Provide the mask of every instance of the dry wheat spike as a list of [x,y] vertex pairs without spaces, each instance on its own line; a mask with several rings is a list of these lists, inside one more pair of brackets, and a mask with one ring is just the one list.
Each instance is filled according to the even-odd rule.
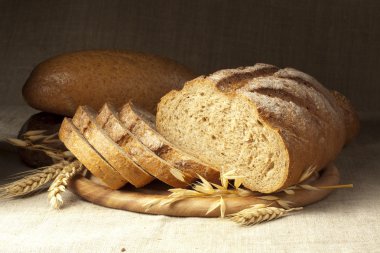
[[64,151],[53,148],[50,144],[60,142],[56,133],[49,135],[44,135],[45,130],[32,130],[23,134],[22,139],[17,139],[11,138],[7,139],[8,142],[16,147],[34,150],[38,150],[44,152],[54,160],[55,164],[27,171],[14,175],[11,179],[17,179],[14,181],[0,186],[0,199],[5,199],[23,196],[47,188],[49,183],[55,179],[66,165],[68,165],[75,157],[68,151]]
[[38,190],[46,188],[51,181],[55,179],[62,170],[69,162],[64,160],[54,165],[43,167],[37,169],[24,172],[15,177],[22,177],[17,180],[10,183],[6,184],[0,186],[0,199],[6,199],[13,198],[26,195],[34,192]]
[[296,208],[287,209],[269,206],[264,204],[257,204],[238,212],[234,214],[229,215],[230,219],[231,220],[242,225],[254,225],[263,222],[268,221],[282,217],[290,213],[290,212],[297,211],[302,209],[302,207]]
[[63,200],[61,195],[66,189],[68,182],[76,175],[82,171],[83,171],[83,167],[81,163],[77,160],[75,160],[75,161],[65,166],[58,175],[50,186],[48,192],[49,192],[48,196],[49,202],[52,207],[56,209],[59,209],[63,204]]

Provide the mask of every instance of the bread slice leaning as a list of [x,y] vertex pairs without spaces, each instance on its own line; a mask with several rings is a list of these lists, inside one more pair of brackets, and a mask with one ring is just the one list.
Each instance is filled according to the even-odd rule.
[[104,159],[87,141],[79,131],[74,125],[70,119],[65,118],[62,123],[61,127],[59,131],[59,138],[76,158],[95,176],[104,182],[109,188],[114,189],[118,189],[125,185],[127,182],[122,178],[120,174],[113,169],[111,165],[107,163]]
[[141,187],[149,183],[155,179],[132,160],[128,153],[127,153],[107,135],[107,134],[96,122],[96,116],[97,114],[94,110],[87,106],[79,106],[72,120],[74,124],[88,141],[105,159],[122,177],[136,187]]
[[198,159],[186,153],[168,141],[155,130],[154,116],[129,102],[123,106],[119,113],[119,117],[122,122],[141,142],[158,156],[176,168],[187,174],[188,174],[195,178],[199,175],[205,178],[211,182],[220,182],[220,174],[219,170],[206,164]]
[[111,104],[105,104],[101,109],[96,119],[97,123],[101,127],[107,132],[108,136],[129,154],[132,160],[141,166],[147,172],[159,180],[173,187],[187,187],[194,179],[194,178],[178,170],[162,159],[154,153],[138,140],[136,136],[127,129],[120,120],[117,112]]
[[280,69],[274,66],[265,64],[256,64],[256,66],[222,70],[207,76],[202,76],[186,83],[182,90],[170,92],[162,98],[158,106],[157,119],[157,130],[167,139],[185,151],[216,167],[220,167],[224,171],[232,171],[239,176],[244,176],[243,185],[251,190],[266,193],[270,193],[298,183],[304,171],[314,169],[318,171],[336,158],[346,140],[352,137],[357,127],[345,126],[345,122],[356,125],[357,119],[343,119],[347,117],[353,117],[354,114],[344,113],[341,106],[330,92],[311,76],[291,68]]

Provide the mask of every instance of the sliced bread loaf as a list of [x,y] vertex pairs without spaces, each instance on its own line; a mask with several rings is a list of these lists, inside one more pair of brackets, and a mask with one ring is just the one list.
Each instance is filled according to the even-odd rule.
[[212,182],[219,182],[220,174],[219,170],[206,164],[198,159],[184,152],[168,141],[155,130],[154,116],[147,112],[135,106],[130,102],[123,106],[119,114],[119,118],[127,128],[130,131],[147,147],[157,155],[170,164],[185,173],[190,175],[194,178],[201,176]]
[[74,125],[70,119],[65,118],[62,123],[61,127],[59,131],[59,138],[65,145],[86,168],[95,176],[101,180],[109,187],[112,189],[118,189],[127,183],[121,176],[118,172],[114,170],[110,164],[106,162],[102,156],[91,146],[79,131]]
[[147,172],[159,180],[173,187],[185,187],[195,179],[190,176],[179,171],[154,153],[138,140],[136,136],[125,127],[118,117],[117,112],[111,104],[105,104],[100,111],[96,119],[97,123],[101,127],[107,132],[108,136],[128,153],[134,162],[140,165]]
[[[208,76],[202,76],[188,82],[182,90],[170,92],[162,98],[158,106],[157,119],[157,129],[165,138],[183,150],[224,171],[234,170],[236,175],[245,177],[243,185],[251,190],[267,193],[273,192],[297,183],[304,170],[312,167],[319,170],[336,157],[346,140],[352,136],[350,126],[345,127],[344,116],[353,117],[344,113],[332,94],[313,78],[306,74],[291,68],[281,69],[271,65],[257,64],[252,67],[222,70]],[[345,122],[358,122],[356,118]]]
[[107,134],[96,122],[96,112],[88,106],[79,106],[73,118],[73,123],[88,141],[105,159],[122,177],[136,187],[141,187],[149,183],[155,179],[131,159],[127,152],[112,140]]

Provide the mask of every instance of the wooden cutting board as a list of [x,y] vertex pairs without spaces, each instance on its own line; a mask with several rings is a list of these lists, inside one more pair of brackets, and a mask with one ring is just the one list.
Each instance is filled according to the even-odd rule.
[[[94,176],[86,177],[79,175],[70,181],[69,189],[84,199],[95,204],[106,207],[124,210],[141,213],[166,215],[171,216],[202,217],[220,217],[220,210],[217,208],[213,211],[207,214],[206,213],[209,208],[215,201],[219,201],[221,197],[198,197],[190,198],[173,203],[169,205],[155,205],[147,210],[146,203],[164,198],[169,194],[167,186],[157,181],[148,185],[143,188],[137,189],[132,186],[127,186],[117,190],[112,190],[103,185]],[[269,195],[279,197],[281,200],[292,201],[292,207],[301,207],[314,203],[323,199],[332,191],[331,189],[315,190],[296,190],[293,195],[282,192]],[[258,198],[261,194],[253,194],[255,195],[245,197],[231,196],[223,196],[226,206],[226,215],[238,212],[255,204],[265,204],[280,207],[277,202],[265,200]],[[319,176],[307,184],[315,187],[335,185],[339,183],[339,171],[332,163],[319,173]]]

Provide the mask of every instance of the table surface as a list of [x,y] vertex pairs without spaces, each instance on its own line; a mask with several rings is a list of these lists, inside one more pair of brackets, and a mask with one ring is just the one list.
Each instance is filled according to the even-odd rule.
[[[356,140],[343,150],[336,162],[342,174],[342,183],[353,183],[355,188],[337,190],[325,200],[307,207],[303,211],[284,218],[250,227],[242,227],[226,219],[190,218],[178,218],[140,214],[105,208],[83,201],[70,192],[65,193],[64,198],[65,205],[62,210],[54,210],[49,207],[45,192],[26,198],[0,202],[0,252],[159,252],[321,252],[380,252],[380,216],[378,211],[380,207],[380,183],[380,121],[364,121],[362,125],[361,134]],[[0,135],[2,139],[15,135],[24,121],[35,111],[25,106],[1,106],[0,111]],[[5,179],[12,174],[27,169],[19,160],[14,148],[4,143],[0,143],[0,179]]]

